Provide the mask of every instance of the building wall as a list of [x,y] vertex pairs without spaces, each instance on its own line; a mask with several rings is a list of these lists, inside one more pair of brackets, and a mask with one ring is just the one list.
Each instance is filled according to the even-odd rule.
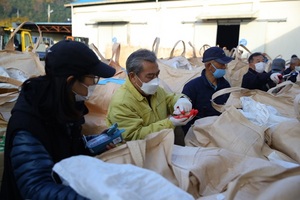
[[[258,51],[265,52],[273,58],[280,55],[285,59],[289,59],[292,54],[300,54],[300,42],[299,38],[300,32],[299,24],[300,20],[300,1],[270,1],[246,0],[242,1],[232,0],[189,0],[185,1],[173,1],[145,3],[81,6],[73,6],[72,11],[72,34],[76,36],[89,37],[90,43],[94,43],[103,54],[107,55],[107,50],[113,42],[118,42],[128,50],[127,46],[136,47],[142,47],[151,49],[155,37],[160,37],[160,46],[158,47],[171,49],[178,40],[183,40],[186,44],[187,51],[189,51],[188,42],[190,41],[195,45],[196,49],[200,49],[203,44],[216,45],[218,24],[224,23],[229,25],[233,23],[240,24],[239,40],[246,39],[247,43],[246,47],[252,52]],[[244,19],[240,17],[252,12],[255,13],[256,18],[252,20]],[[219,20],[202,21],[201,17],[218,18]],[[130,23],[109,23],[107,22],[126,21]],[[227,20],[225,15],[230,15],[234,20]],[[160,55],[164,57],[167,55]]]

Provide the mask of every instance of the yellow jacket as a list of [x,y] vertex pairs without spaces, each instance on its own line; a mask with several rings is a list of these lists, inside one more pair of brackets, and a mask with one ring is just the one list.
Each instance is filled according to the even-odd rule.
[[163,88],[159,87],[156,93],[152,95],[149,103],[146,97],[142,96],[135,88],[127,77],[125,82],[114,94],[110,103],[106,120],[108,127],[114,123],[118,123],[118,128],[126,130],[122,135],[125,140],[133,140],[144,139],[148,134],[162,130],[162,129],[175,128],[172,123],[168,118],[170,114],[172,114],[174,109],[174,105],[179,98],[183,94],[167,93]]

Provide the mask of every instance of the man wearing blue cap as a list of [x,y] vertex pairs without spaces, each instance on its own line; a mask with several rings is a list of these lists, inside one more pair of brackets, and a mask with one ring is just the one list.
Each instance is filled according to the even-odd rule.
[[[226,56],[225,52],[221,48],[217,47],[211,47],[205,51],[203,57],[202,61],[205,65],[205,68],[202,72],[201,76],[194,79],[185,84],[182,93],[186,95],[191,99],[192,103],[192,107],[198,110],[197,116],[183,127],[184,132],[186,133],[195,120],[205,117],[209,116],[220,115],[220,113],[213,108],[211,104],[211,98],[214,93],[219,90],[230,87],[230,85],[226,79],[224,78],[226,66],[233,58]],[[222,104],[226,102],[229,95],[222,95],[216,99],[216,104]]]

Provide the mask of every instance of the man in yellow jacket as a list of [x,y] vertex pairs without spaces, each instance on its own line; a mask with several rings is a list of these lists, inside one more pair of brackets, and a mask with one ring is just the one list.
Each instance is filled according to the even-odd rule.
[[114,94],[110,103],[106,120],[108,126],[110,126],[114,123],[118,123],[118,127],[121,129],[125,129],[125,131],[122,135],[125,140],[133,140],[144,139],[148,134],[159,131],[163,129],[175,129],[176,126],[182,126],[189,122],[194,117],[192,116],[177,118],[172,115],[178,115],[190,112],[192,108],[191,102],[183,94],[167,93],[163,88],[159,87],[159,80],[158,76],[160,71],[157,62],[157,56],[152,52],[145,49],[141,49],[132,53],[128,58],[126,62],[127,77],[125,82]]

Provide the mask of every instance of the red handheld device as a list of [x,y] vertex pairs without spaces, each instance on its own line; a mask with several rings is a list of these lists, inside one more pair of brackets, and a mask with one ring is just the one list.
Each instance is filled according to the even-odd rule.
[[186,113],[182,112],[182,114],[180,115],[174,115],[173,117],[177,119],[186,118],[188,118],[192,116],[196,116],[198,112],[198,110],[196,109],[192,109],[190,112]]

